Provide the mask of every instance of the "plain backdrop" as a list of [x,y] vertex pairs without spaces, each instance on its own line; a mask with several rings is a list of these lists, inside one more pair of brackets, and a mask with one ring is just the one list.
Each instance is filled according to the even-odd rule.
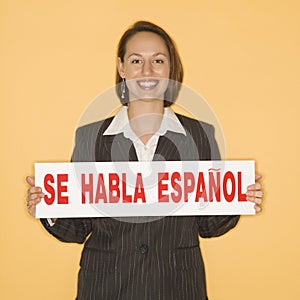
[[[211,300],[231,300],[300,299],[299,284],[300,273],[299,248],[300,203],[298,186],[300,181],[298,156],[300,151],[299,139],[300,59],[300,1],[258,0],[194,0],[110,1],[46,0],[42,1],[2,0],[0,4],[0,57],[1,87],[0,91],[1,169],[1,202],[0,299],[62,300],[75,298],[81,245],[60,243],[46,233],[39,222],[28,215],[25,207],[26,189],[25,176],[33,173],[34,161],[69,161],[72,153],[74,132],[81,115],[93,98],[114,85],[116,45],[121,35],[127,27],[137,20],[144,19],[157,23],[167,30],[176,41],[185,67],[185,83],[204,97],[218,116],[226,139],[226,159],[255,159],[258,172],[262,174],[265,197],[262,214],[243,218],[235,229],[223,237],[201,241],[207,272],[208,293]],[[103,101],[103,111],[99,111],[99,119],[106,115],[107,110]]]

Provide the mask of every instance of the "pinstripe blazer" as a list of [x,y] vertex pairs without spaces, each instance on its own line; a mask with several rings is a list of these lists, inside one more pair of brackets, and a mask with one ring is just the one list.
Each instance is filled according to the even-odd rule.
[[[239,216],[181,216],[179,217],[166,217],[159,219],[154,219],[150,217],[139,217],[118,219],[108,218],[92,218],[58,219],[54,226],[50,227],[46,220],[41,220],[46,229],[59,240],[66,242],[84,243],[78,278],[78,300],[195,300],[203,300],[207,299],[204,265],[201,254],[198,236],[207,238],[219,236],[227,232],[237,224]],[[181,134],[168,131],[165,135],[160,137],[153,160],[202,160],[219,159],[218,147],[214,138],[214,129],[211,125],[182,116],[177,115],[186,131],[186,136]],[[77,130],[75,147],[71,161],[137,161],[137,156],[132,142],[121,134],[110,136],[103,136],[104,132],[112,120],[112,118],[84,126]]]

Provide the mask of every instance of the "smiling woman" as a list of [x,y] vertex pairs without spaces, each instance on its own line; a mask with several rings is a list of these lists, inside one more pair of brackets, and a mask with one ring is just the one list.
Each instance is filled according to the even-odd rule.
[[[199,237],[215,237],[226,233],[237,224],[240,216],[204,216],[174,217],[166,215],[164,218],[144,217],[117,219],[110,218],[64,219],[41,220],[45,228],[60,241],[68,242],[85,243],[80,263],[81,267],[78,278],[78,300],[109,300],[114,299],[127,300],[156,299],[167,300],[174,299],[207,300],[204,266],[199,246]],[[169,106],[176,100],[183,77],[182,65],[174,43],[167,33],[161,28],[153,23],[142,21],[136,23],[124,33],[119,43],[116,75],[117,93],[123,105],[122,109],[113,117],[78,128],[75,147],[72,157],[72,162],[115,161],[162,161],[213,160],[220,158],[217,144],[214,137],[214,128],[209,124],[174,113]],[[27,204],[29,213],[34,216],[36,207],[44,195],[40,187],[34,186],[34,179],[28,176],[27,180],[31,187],[28,192]],[[255,203],[256,210],[259,211],[262,198],[261,185],[257,183],[248,187],[247,200]]]
[[164,95],[168,85],[170,69],[170,60],[168,51],[163,39],[155,33],[149,32],[140,32],[135,35],[127,42],[126,53],[123,59],[118,58],[118,71],[120,76],[125,79],[129,92],[129,100],[131,104],[135,100],[154,99],[164,100]]
[[[116,75],[117,94],[118,94],[123,104],[127,104],[129,100],[129,95],[125,93],[124,98],[121,97],[123,91],[121,86],[119,85],[124,79],[129,80],[130,78],[125,77],[124,70],[126,64],[141,64],[140,68],[140,72],[147,72],[143,75],[140,73],[139,77],[150,76],[146,73],[154,71],[161,73],[156,75],[166,79],[170,79],[169,83],[169,87],[165,92],[164,98],[165,102],[165,106],[170,106],[177,98],[183,78],[183,70],[182,63],[174,42],[167,32],[160,27],[150,22],[141,21],[136,23],[124,33],[119,43],[117,52],[118,60]],[[136,56],[127,61],[130,55]],[[149,61],[146,60],[148,54]],[[128,91],[125,86],[125,91]],[[142,57],[144,53],[146,56]]]

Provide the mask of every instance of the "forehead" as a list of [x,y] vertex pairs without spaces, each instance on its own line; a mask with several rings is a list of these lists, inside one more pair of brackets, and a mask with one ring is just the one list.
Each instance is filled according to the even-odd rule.
[[125,56],[127,56],[131,54],[131,53],[146,54],[162,53],[168,56],[168,50],[165,42],[164,39],[157,34],[150,32],[138,32],[133,36],[129,39],[126,45],[126,51]]

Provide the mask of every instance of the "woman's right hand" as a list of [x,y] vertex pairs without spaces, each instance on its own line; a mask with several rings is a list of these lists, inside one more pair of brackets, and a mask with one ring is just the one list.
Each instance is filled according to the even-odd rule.
[[41,197],[42,199],[45,195],[40,187],[36,187],[35,185],[35,181],[33,177],[27,176],[26,179],[27,182],[30,186],[29,190],[28,188],[27,204],[27,208],[28,212],[31,216],[35,217],[36,213],[36,205],[41,202]]

